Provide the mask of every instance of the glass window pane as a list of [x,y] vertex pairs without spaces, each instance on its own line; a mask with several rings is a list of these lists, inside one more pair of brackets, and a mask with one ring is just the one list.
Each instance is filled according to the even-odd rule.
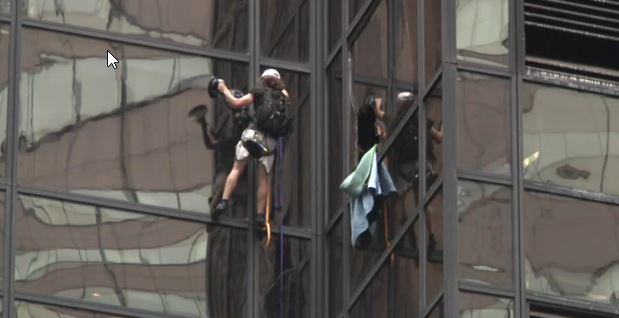
[[437,306],[433,308],[431,312],[425,317],[432,318],[444,318],[445,316],[444,311],[444,307],[443,300],[441,300]]
[[69,318],[120,318],[122,317],[108,314],[76,310],[71,308],[24,302],[23,301],[15,301],[15,312],[17,318],[41,318],[46,317]]
[[425,174],[426,180],[426,189],[430,188],[442,174],[443,158],[443,149],[442,145],[443,141],[443,115],[442,92],[442,83],[440,80],[437,85],[430,93],[425,101],[426,113],[425,123],[426,131],[426,170]]
[[526,191],[524,198],[524,215],[525,263],[526,285],[529,292],[588,302],[594,302],[615,305],[619,287],[619,228],[616,223],[619,218],[619,206]]
[[328,295],[327,299],[328,305],[328,317],[332,317],[335,318],[341,312],[343,304],[343,262],[344,244],[349,244],[348,241],[343,239],[343,218],[341,218],[334,227],[332,231],[327,234],[327,251],[328,255],[326,265],[328,277],[326,281],[328,290],[327,291]]
[[458,189],[459,251],[460,275],[462,280],[502,288],[513,289],[513,254],[511,201],[512,193],[511,188],[486,184],[464,181],[459,181]]
[[[10,15],[11,13],[10,7],[11,1],[12,0],[0,0],[0,14],[6,15]],[[6,55],[1,55],[4,56]]]
[[42,198],[20,195],[15,212],[16,226],[15,230],[16,236],[15,278],[17,291],[21,292],[100,303],[108,305],[193,317],[242,317],[245,296],[247,249],[245,231],[212,226],[162,217]]
[[402,81],[413,87],[417,92],[418,82],[418,29],[417,25],[418,21],[418,0],[398,0],[394,2],[397,21],[396,34],[395,65],[395,72],[398,81]]
[[478,172],[478,171],[502,175],[511,175],[511,160],[510,89],[510,81],[503,79],[469,73],[460,73],[456,82],[457,96],[457,111],[458,168],[465,170]]
[[587,191],[619,195],[619,102],[619,98],[545,85],[528,83],[524,86],[523,93],[524,167],[525,180]]
[[244,0],[185,0],[181,1],[161,0],[125,0],[121,1],[103,0],[58,1],[54,0],[21,0],[24,16],[28,18],[89,28],[107,32],[112,32],[135,36],[160,41],[237,51],[247,51],[248,21],[248,3]]
[[341,39],[342,35],[342,0],[328,0],[328,26],[325,32],[327,37],[328,45],[328,52],[332,51],[335,45]]
[[444,243],[443,220],[443,194],[441,189],[432,199],[426,208],[426,228],[428,233],[426,249],[427,260],[426,287],[426,305],[429,305],[439,294],[443,288],[443,261]]
[[442,18],[441,5],[442,1],[430,0],[425,0],[425,67],[425,78],[427,82],[433,77],[441,65],[442,61]]
[[[206,88],[211,73],[220,76],[232,87],[247,91],[247,65],[153,50],[24,28],[22,35],[20,106],[19,180],[20,184],[52,190],[92,195],[113,199],[206,213],[210,211],[208,198],[219,196],[234,157],[234,147],[242,130],[235,121],[233,112],[225,106],[221,98],[214,100],[208,96]],[[241,182],[231,216],[245,217],[246,195],[242,193],[247,183]],[[111,48],[115,51],[120,61],[118,70],[105,68],[106,50]],[[206,114],[197,122],[187,115],[198,104],[206,105]]]
[[369,2],[369,0],[348,0],[349,2],[348,7],[349,5],[349,22],[352,22],[356,16],[360,11],[361,7],[367,2]]
[[484,317],[491,318],[514,317],[514,301],[511,299],[473,294],[474,293],[461,292],[459,295],[459,304],[460,308],[459,313],[459,317],[464,318],[473,318]]
[[456,11],[457,51],[458,59],[463,61],[500,66],[507,66],[509,62],[508,60],[509,50],[509,0],[463,0],[456,2]]
[[311,295],[310,282],[311,252],[311,245],[309,241],[293,238],[274,235],[270,244],[266,244],[266,238],[260,242],[258,253],[255,273],[258,277],[258,305],[259,317],[263,318],[270,317],[291,317],[308,318],[310,314],[310,299]]
[[7,150],[8,146],[6,138],[7,136],[7,121],[8,99],[9,64],[9,53],[10,31],[10,25],[6,24],[0,24],[0,177],[4,177],[5,173],[7,156]]
[[419,315],[420,293],[420,270],[418,236],[418,227],[419,222],[416,221],[396,247],[393,254],[389,260],[390,269],[394,278],[390,281],[396,286],[392,287],[395,293],[394,317],[399,318],[417,317]]
[[311,146],[312,130],[311,124],[310,89],[310,76],[303,74],[279,70],[290,96],[293,120],[292,128],[287,136],[278,140],[284,152],[275,154],[275,162],[272,175],[274,179],[272,193],[274,217],[272,218],[273,224],[280,224],[283,220],[283,224],[298,227],[311,227],[311,221],[312,217],[310,208],[311,202],[311,161],[313,157]]
[[[350,263],[350,268],[346,270],[346,274],[349,275],[350,281],[349,290],[352,295],[361,282],[365,279],[370,270],[374,267],[387,246],[387,240],[385,237],[385,223],[386,219],[385,214],[381,214],[375,222],[375,230],[372,236],[369,236],[358,239],[359,246],[355,248],[351,248]],[[350,244],[350,240],[345,241]]]
[[353,82],[364,81],[381,81],[386,83],[388,62],[387,64],[387,37],[384,35],[387,34],[387,0],[381,0],[380,4],[374,10],[371,17],[357,38],[352,46],[353,68]]
[[328,104],[326,108],[322,108],[326,114],[328,122],[327,140],[328,156],[328,163],[327,167],[328,171],[328,183],[329,209],[326,220],[329,220],[344,207],[344,196],[338,187],[344,178],[344,165],[345,161],[344,152],[344,131],[343,127],[344,119],[344,106],[342,102],[343,91],[342,80],[341,52],[328,70],[327,86]]
[[363,318],[388,317],[389,308],[388,307],[390,302],[388,298],[388,287],[390,275],[389,268],[385,263],[372,279],[370,283],[362,293],[350,310],[350,317]]
[[304,0],[261,0],[261,15],[260,19],[261,23],[261,41],[260,43],[262,55],[271,58],[287,60],[299,62],[307,62],[309,58],[309,40],[310,36],[309,25],[309,7],[310,1]]

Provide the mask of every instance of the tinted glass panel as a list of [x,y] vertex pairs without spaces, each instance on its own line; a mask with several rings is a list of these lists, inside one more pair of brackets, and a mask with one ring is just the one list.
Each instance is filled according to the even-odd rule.
[[[10,7],[11,0],[0,0],[0,14],[4,14],[9,15],[11,14]],[[3,54],[2,56],[4,56]]]
[[327,107],[323,108],[328,120],[327,142],[328,152],[328,184],[329,208],[327,219],[328,219],[337,213],[343,206],[344,200],[344,196],[338,189],[344,177],[344,173],[343,166],[345,162],[344,151],[344,131],[343,127],[344,119],[344,106],[342,102],[342,96],[343,92],[342,81],[341,54],[338,54],[335,60],[328,70],[328,83],[327,87],[328,101]]
[[557,87],[534,84],[526,84],[522,93],[523,109],[524,149],[524,176],[526,180],[562,186],[582,190],[619,195],[619,99]]
[[16,224],[16,246],[15,271],[16,289],[21,292],[102,303],[109,305],[154,311],[172,315],[183,315],[193,317],[210,317],[215,316],[242,317],[245,294],[246,242],[246,232],[160,217],[21,195],[15,212]]
[[348,3],[349,9],[349,20],[352,21],[360,11],[361,7],[367,2],[370,0],[348,0],[349,4]]
[[459,313],[459,317],[466,318],[473,318],[480,317],[495,318],[514,317],[514,303],[512,299],[501,298],[462,292],[459,295],[459,304],[460,308]]
[[426,81],[431,79],[439,68],[442,61],[442,33],[441,28],[442,20],[441,5],[442,1],[430,0],[426,0],[425,5],[425,61],[426,65],[425,74]]
[[279,224],[283,221],[284,225],[310,227],[312,217],[310,208],[311,191],[311,161],[313,157],[311,140],[312,136],[310,99],[310,77],[304,74],[282,71],[281,76],[290,95],[291,111],[293,118],[292,128],[286,138],[282,138],[278,140],[281,152],[276,153],[273,174],[274,179],[272,192],[273,198],[274,224]]
[[388,63],[387,62],[387,37],[384,35],[387,34],[387,2],[383,0],[374,11],[370,19],[367,24],[363,26],[363,30],[355,41],[352,48],[353,58],[353,80],[373,79],[374,81],[379,80],[386,80]]
[[427,317],[430,318],[443,318],[445,317],[444,312],[444,307],[442,299],[435,308],[433,308],[431,312]]
[[342,36],[342,0],[329,0],[328,3],[328,27],[325,32],[327,37],[328,45],[328,51],[331,52],[338,41]]
[[444,243],[443,220],[443,195],[441,189],[432,199],[426,208],[427,218],[426,228],[428,232],[426,251],[427,256],[426,291],[426,306],[437,297],[443,288],[443,271]]
[[351,309],[350,312],[350,317],[363,318],[388,317],[388,307],[390,302],[388,296],[388,287],[390,275],[389,267],[387,265],[383,265],[377,274],[373,278],[369,285],[365,289]]
[[439,84],[433,89],[425,100],[426,114],[425,122],[426,134],[426,170],[425,174],[426,180],[426,188],[430,188],[442,174],[443,158],[442,153],[443,155],[443,115],[442,92],[442,84],[439,80]]
[[17,318],[41,318],[45,317],[66,318],[122,318],[119,316],[85,311],[81,311],[69,308],[63,307],[32,303],[20,301],[15,301],[15,312]]
[[327,297],[329,317],[337,317],[342,308],[343,302],[343,262],[344,244],[349,244],[348,240],[343,240],[343,222],[341,218],[331,232],[327,236],[327,248],[328,254],[326,266],[328,270],[327,287],[328,299]]
[[146,38],[159,41],[171,41],[184,44],[238,51],[247,51],[248,15],[248,3],[244,0],[185,0],[180,2],[169,0],[126,0],[120,1],[102,0],[59,1],[53,0],[22,0],[23,14],[28,18],[72,25],[94,29],[107,32],[114,32]]
[[304,62],[308,61],[309,55],[309,40],[310,36],[309,25],[309,0],[261,0],[261,14],[260,18],[261,24],[261,51],[263,55],[268,57],[293,61]]
[[464,0],[457,2],[456,7],[457,22],[456,26],[457,36],[457,52],[459,60],[485,64],[504,66],[508,64],[508,59],[509,49],[508,45],[509,29],[509,0],[495,0],[491,1],[483,0]]
[[417,317],[419,312],[420,294],[420,266],[418,236],[418,226],[419,222],[416,222],[407,232],[403,239],[399,243],[389,261],[390,269],[393,280],[390,281],[396,285],[392,287],[396,296],[394,308],[395,313],[394,317],[398,318]]
[[[2,244],[2,246],[0,246],[0,259],[2,262],[0,265],[0,270],[2,274],[0,274],[0,283],[4,280],[3,276],[4,262],[5,257],[4,250],[4,244],[5,222],[5,194],[4,192],[0,192],[0,236],[1,234],[0,240],[0,244]],[[0,301],[0,306],[1,304],[1,299]],[[1,309],[0,312],[1,314]]]
[[0,24],[0,177],[5,177],[5,172],[7,153],[7,142],[6,138],[7,128],[8,92],[9,64],[9,51],[10,33],[9,35],[10,26],[5,24]]
[[[375,265],[378,260],[387,246],[385,235],[385,223],[386,219],[385,214],[381,214],[375,222],[375,230],[370,239],[364,240],[357,240],[366,243],[362,246],[351,249],[350,264],[350,269],[347,271],[350,278],[350,292],[353,293],[360,283],[364,280],[368,273]],[[350,244],[350,240],[345,241]]]
[[[153,50],[28,29],[23,29],[22,36],[20,114],[19,183],[26,185],[120,200],[209,213],[208,199],[221,193],[225,179],[233,162],[235,145],[241,132],[234,120],[232,111],[224,105],[220,97],[216,102],[208,96],[206,88],[210,74],[221,76],[232,87],[247,90],[247,69],[244,65]],[[237,190],[232,215],[245,217],[246,185],[243,181]],[[203,124],[198,124],[187,115],[196,104],[205,104],[208,111]],[[119,59],[118,70],[105,67],[106,49],[114,49]]]
[[510,107],[510,81],[502,79],[469,73],[460,73],[456,83],[457,95],[457,130],[458,152],[458,167],[464,170],[485,172],[494,174],[511,175],[510,165],[511,161],[510,147],[511,143],[510,118],[509,113]]
[[472,282],[503,288],[513,289],[513,264],[512,223],[511,202],[512,192],[510,188],[473,182],[460,181],[458,187],[459,251],[460,273],[461,279]]
[[418,74],[418,29],[417,25],[418,21],[418,0],[394,0],[397,24],[396,31],[395,70],[397,79],[413,86],[417,92]]
[[270,317],[292,317],[307,318],[310,314],[310,299],[311,295],[310,282],[311,252],[311,246],[309,241],[274,235],[270,244],[266,244],[266,239],[261,241],[258,251],[256,273],[258,277],[258,305],[259,317],[263,318]]
[[581,301],[615,304],[616,295],[619,291],[619,239],[619,228],[616,223],[619,218],[619,206],[531,192],[526,192],[524,199],[524,224],[526,285],[529,292],[573,299]]

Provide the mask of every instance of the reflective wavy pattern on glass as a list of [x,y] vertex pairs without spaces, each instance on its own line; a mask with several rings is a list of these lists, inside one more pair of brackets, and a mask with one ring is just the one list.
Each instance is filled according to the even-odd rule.
[[[247,65],[125,45],[23,28],[21,64],[18,180],[20,184],[57,191],[91,195],[118,200],[209,213],[209,198],[219,195],[232,164],[235,144],[241,131],[235,124],[233,112],[224,105],[220,97],[216,102],[207,95],[206,88],[210,75],[215,74],[224,78],[231,87],[247,90]],[[246,182],[241,182],[231,216],[246,217]],[[204,127],[188,117],[188,111],[198,104],[205,104],[208,110]],[[106,68],[106,52],[109,48],[119,60],[118,69]]]
[[513,289],[513,254],[511,201],[512,193],[511,188],[487,184],[464,181],[459,181],[458,189],[459,251],[460,275],[463,280],[479,284],[508,289]]
[[125,0],[121,1],[107,0],[91,0],[69,1],[45,0],[22,0],[22,14],[27,18],[76,26],[140,37],[160,41],[236,51],[246,51],[248,46],[248,0],[185,0],[181,1],[163,0]]
[[488,296],[461,292],[459,295],[459,317],[464,318],[468,318],[487,317],[491,318],[508,317],[514,317],[514,301],[511,299]]
[[529,181],[593,192],[619,195],[619,98],[545,85],[527,83],[522,91],[524,143],[524,178]]
[[20,301],[15,301],[15,313],[17,318],[41,318],[45,317],[78,318],[121,318],[120,316],[84,311],[63,307],[39,304]]
[[616,295],[619,294],[619,236],[619,206],[605,204],[571,198],[533,192],[526,192],[524,196],[524,224],[526,285],[529,292],[581,301],[596,302],[615,305],[617,301]]
[[15,211],[16,233],[15,279],[17,291],[27,293],[73,299],[189,317],[242,317],[245,296],[246,232],[171,219],[29,196],[20,195]]

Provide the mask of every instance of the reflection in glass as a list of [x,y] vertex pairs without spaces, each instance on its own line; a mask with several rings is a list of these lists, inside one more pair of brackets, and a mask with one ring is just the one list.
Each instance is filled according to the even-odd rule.
[[344,106],[342,102],[343,87],[342,82],[341,52],[336,58],[332,65],[328,69],[327,73],[328,77],[327,91],[328,97],[328,105],[324,109],[327,117],[328,125],[327,136],[328,158],[328,183],[329,209],[326,220],[328,220],[342,208],[344,203],[344,196],[339,190],[339,186],[344,177],[344,173],[343,166],[345,161],[343,149],[344,133],[343,125],[344,119]]
[[70,318],[120,318],[122,317],[108,314],[97,313],[95,312],[81,311],[70,308],[25,302],[23,301],[15,301],[15,313],[17,318],[42,318],[47,317]]
[[[6,138],[7,134],[7,121],[8,99],[9,60],[10,25],[6,24],[0,24],[0,177],[4,177],[7,157],[7,149],[8,147]],[[1,1],[0,3],[0,10],[2,8]]]
[[343,305],[343,250],[344,252],[343,245],[345,241],[343,239],[343,218],[336,224],[331,232],[327,234],[327,251],[328,255],[326,265],[328,270],[327,274],[328,276],[327,280],[328,296],[327,300],[328,304],[328,317],[337,317],[341,310]]
[[[23,29],[22,37],[20,113],[19,184],[126,201],[208,213],[210,209],[208,199],[219,194],[233,161],[234,147],[241,133],[234,121],[233,113],[221,100],[215,101],[209,97],[205,88],[212,73],[221,76],[233,87],[247,90],[247,69],[245,65],[105,42],[29,29]],[[214,142],[206,147],[201,128],[187,114],[196,104],[205,104],[207,108],[205,131],[214,137]],[[120,61],[118,70],[106,69],[104,51],[111,47]],[[245,190],[240,190],[232,216],[245,216]]]
[[409,85],[414,87],[416,92],[418,85],[418,29],[417,25],[418,21],[418,0],[398,0],[394,2],[397,22],[396,33],[395,64],[395,69],[397,80],[406,82]]
[[456,110],[457,114],[457,127],[458,167],[464,170],[473,171],[480,171],[494,174],[511,175],[511,160],[510,147],[511,143],[510,116],[510,81],[503,79],[463,72],[459,74],[456,84],[457,100]]
[[526,191],[524,198],[524,224],[526,285],[529,292],[572,299],[616,305],[616,296],[619,292],[619,229],[618,225],[619,215],[619,206]]
[[185,0],[181,1],[165,0],[125,0],[121,1],[107,0],[91,0],[69,1],[45,0],[21,0],[24,14],[27,18],[90,28],[107,32],[113,32],[161,41],[213,48],[237,51],[247,51],[248,15],[248,5],[246,0]]
[[444,312],[444,304],[442,299],[437,306],[433,308],[431,312],[427,317],[430,318],[443,318],[445,317]]
[[458,194],[459,248],[460,277],[464,280],[481,284],[510,289],[513,289],[513,253],[512,234],[511,189],[506,187],[465,181],[460,181],[458,185]]
[[395,313],[394,317],[398,318],[417,317],[419,313],[420,283],[420,270],[419,247],[417,238],[418,236],[418,226],[419,222],[415,222],[406,234],[396,247],[392,256],[389,260],[390,268],[393,278],[391,281],[396,285],[393,288],[396,297],[394,308]]
[[508,45],[509,29],[509,0],[461,0],[456,2],[456,8],[457,54],[459,60],[467,61],[477,63],[504,66],[508,65],[508,59],[509,49]]
[[387,4],[386,0],[382,0],[373,13],[371,17],[352,46],[353,66],[353,83],[370,79],[375,81],[380,80],[386,81],[387,75],[387,69],[388,65],[387,60],[387,37],[384,35],[387,34]]
[[425,174],[426,182],[426,189],[430,188],[442,174],[443,158],[443,149],[442,145],[443,141],[443,115],[442,92],[442,83],[439,79],[439,83],[434,87],[425,101],[426,113],[425,123],[426,131],[426,170]]
[[608,96],[582,92],[564,88],[528,83],[524,87],[522,97],[524,141],[524,176],[526,180],[594,192],[619,195],[619,180],[617,171],[619,171],[619,99]]
[[349,22],[352,22],[356,16],[359,12],[361,8],[365,3],[369,1],[370,0],[348,0],[349,2],[348,7],[349,5]]
[[459,317],[464,318],[475,318],[480,317],[495,318],[514,317],[514,301],[510,299],[480,295],[470,293],[460,292],[458,301],[460,308],[459,313]]
[[259,278],[258,285],[258,309],[260,318],[290,317],[307,318],[310,314],[310,299],[311,295],[310,282],[311,252],[311,243],[305,240],[274,235],[269,245],[265,244],[265,240],[260,241],[256,264],[256,270],[255,275]]
[[260,44],[262,55],[268,57],[278,59],[289,60],[299,62],[307,62],[309,58],[309,40],[310,36],[309,27],[309,0],[260,0],[261,26],[261,42]]
[[101,303],[109,305],[194,317],[210,317],[215,316],[242,317],[245,294],[246,235],[245,231],[206,226],[202,224],[99,207],[21,195],[15,211],[16,227],[16,244],[15,271],[16,289],[21,292]]
[[[11,8],[11,0],[0,0],[0,14],[5,15],[10,15],[11,13],[10,6]],[[3,56],[7,56],[5,55],[0,55]]]
[[389,302],[388,295],[389,273],[389,268],[386,264],[381,267],[378,273],[374,276],[368,286],[364,290],[350,310],[350,317],[363,318],[388,317],[388,311]]
[[277,162],[277,154],[273,174],[274,181],[273,186],[273,224],[282,224],[299,227],[311,227],[311,217],[310,204],[311,194],[309,190],[311,186],[311,161],[312,157],[310,140],[312,136],[310,98],[310,77],[304,74],[282,71],[281,76],[290,95],[291,109],[293,120],[292,128],[287,136],[280,140],[283,151],[283,162]]
[[426,305],[430,304],[439,294],[443,288],[443,275],[444,243],[443,220],[443,194],[441,189],[431,200],[426,209],[426,229],[428,233],[426,249],[427,260],[426,287]]
[[431,80],[441,65],[442,61],[442,18],[441,5],[442,1],[431,0],[425,2],[425,77],[426,81]]

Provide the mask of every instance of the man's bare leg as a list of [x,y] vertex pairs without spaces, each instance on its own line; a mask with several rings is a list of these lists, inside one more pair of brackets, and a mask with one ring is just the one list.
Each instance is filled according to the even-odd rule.
[[215,209],[212,213],[212,218],[216,219],[223,213],[227,210],[228,204],[228,200],[230,199],[236,188],[240,179],[245,171],[247,165],[248,159],[244,159],[237,161],[235,159],[233,167],[226,180],[222,197],[222,200],[218,204]]

